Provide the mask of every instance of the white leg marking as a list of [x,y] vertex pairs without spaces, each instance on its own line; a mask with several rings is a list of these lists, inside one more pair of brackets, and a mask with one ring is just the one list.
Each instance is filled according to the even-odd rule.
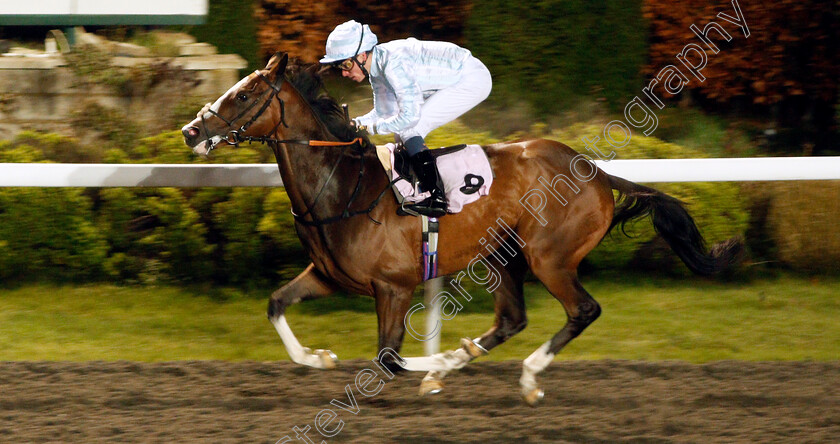
[[543,344],[527,358],[523,362],[523,372],[520,380],[520,384],[522,388],[522,394],[527,395],[534,390],[538,388],[535,376],[545,369],[551,363],[555,356],[554,354],[548,352],[551,340]]
[[448,373],[449,372],[441,371],[429,371],[423,379],[423,381],[432,380],[442,380]]
[[285,315],[281,315],[275,319],[270,319],[279,335],[291,359],[296,363],[320,369],[331,368],[335,366],[335,355],[331,352],[327,350],[315,350],[315,354],[310,349],[301,345],[295,336],[285,318]]
[[458,349],[436,354],[426,357],[413,357],[403,358],[407,363],[403,366],[406,370],[413,371],[439,371],[446,372],[464,367],[472,358],[468,352],[462,348]]
[[[487,355],[488,351],[481,346],[477,340],[472,340],[468,338],[461,338],[461,348],[447,353],[433,355],[427,358],[407,358],[411,360],[411,365],[418,369],[435,367],[439,369],[430,370],[423,379],[419,390],[421,396],[439,393],[443,388],[443,378],[448,374],[449,370],[460,369],[473,359]],[[444,370],[440,367],[446,367]]]

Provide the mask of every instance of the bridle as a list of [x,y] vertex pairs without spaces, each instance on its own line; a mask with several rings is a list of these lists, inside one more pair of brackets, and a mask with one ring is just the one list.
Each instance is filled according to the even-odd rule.
[[[285,103],[279,96],[284,78],[282,75],[278,75],[277,84],[273,84],[260,71],[255,71],[256,75],[270,87],[264,91],[250,104],[238,114],[229,120],[211,108],[206,111],[226,123],[229,131],[220,140],[237,147],[242,141],[248,141],[249,137],[243,137],[241,134],[245,133],[248,129],[268,108],[275,97],[280,104],[281,112],[281,118],[275,126],[268,134],[273,134],[282,123],[287,129],[288,127],[285,121]],[[234,123],[256,106],[264,97],[267,93],[271,93],[257,112],[245,123],[239,129],[235,129]],[[201,118],[202,125],[206,134],[210,134],[206,126],[205,113],[202,113]],[[209,143],[206,154],[210,153],[218,142],[214,143],[209,139]]]
[[[343,147],[341,154],[331,170],[329,175],[314,199],[311,205],[306,205],[306,211],[300,215],[291,212],[296,221],[306,226],[319,226],[329,224],[361,214],[366,214],[375,224],[382,224],[370,216],[370,212],[378,205],[388,189],[401,178],[391,181],[365,210],[350,211],[350,207],[361,190],[361,186],[364,175],[364,159],[360,157],[360,168],[355,188],[342,213],[339,215],[323,219],[316,219],[311,213],[311,209],[315,207],[323,192],[333,177],[341,161],[345,157],[347,148],[357,144],[361,149],[364,141],[363,137],[358,137],[348,142],[301,139],[278,139],[267,136],[275,133],[281,123],[284,127],[289,128],[285,121],[285,103],[279,96],[284,79],[284,75],[278,75],[276,84],[271,83],[261,72],[255,71],[256,75],[270,87],[262,93],[242,111],[230,120],[225,118],[214,110],[208,108],[207,112],[220,119],[228,125],[228,131],[225,136],[218,139],[236,147],[243,142],[255,142],[263,144],[293,144],[324,147],[333,146]],[[277,123],[266,136],[246,136],[242,135],[268,108],[275,97],[281,106],[281,117]],[[234,123],[257,105],[270,91],[270,94],[256,113],[244,124],[239,129],[235,129]],[[214,143],[209,137],[206,154],[210,153],[218,142]],[[209,134],[203,112],[200,118],[206,134]],[[313,220],[304,220],[305,215],[310,215]]]

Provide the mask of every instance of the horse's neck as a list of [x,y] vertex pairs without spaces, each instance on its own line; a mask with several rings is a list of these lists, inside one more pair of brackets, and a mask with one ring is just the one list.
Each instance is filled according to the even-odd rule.
[[[300,214],[307,211],[308,207],[314,200],[317,193],[317,188],[323,181],[318,178],[328,175],[329,165],[338,160],[339,153],[323,147],[313,148],[305,145],[289,144],[283,144],[274,147],[274,152],[286,190],[295,213]],[[321,135],[310,131],[296,131],[285,134],[282,138],[287,139],[318,140],[324,140]]]
[[[355,148],[342,146],[328,147],[314,147],[292,144],[284,144],[274,148],[283,181],[295,214],[308,213],[318,219],[333,217],[343,212],[352,195],[358,181],[360,162],[356,156],[341,156]],[[284,131],[283,138],[290,139],[321,140],[337,140],[328,131],[307,105],[300,108],[306,110]],[[354,210],[371,203],[372,187],[380,187],[375,179],[379,176],[372,163],[370,156],[363,156],[365,174],[361,182],[362,189],[353,205]],[[335,173],[330,175],[334,167]]]

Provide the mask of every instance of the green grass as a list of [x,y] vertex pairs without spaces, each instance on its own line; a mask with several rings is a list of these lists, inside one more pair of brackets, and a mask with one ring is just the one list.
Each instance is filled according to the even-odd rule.
[[[840,349],[840,279],[819,280],[789,277],[746,283],[721,284],[699,280],[648,279],[637,277],[615,281],[604,278],[585,280],[584,285],[602,304],[603,316],[560,354],[559,359],[625,359],[707,361],[730,359],[749,360],[838,360]],[[280,341],[264,314],[268,292],[245,293],[235,290],[216,290],[211,296],[179,288],[128,288],[105,285],[71,286],[36,285],[0,291],[0,360],[118,360],[161,361],[203,359],[271,361],[288,359]],[[330,348],[342,358],[370,358],[376,354],[376,322],[372,299],[346,295],[298,305],[289,310],[289,321],[302,343],[313,348]],[[490,353],[489,360],[523,359],[558,330],[566,319],[559,304],[536,283],[526,286],[530,327]],[[464,311],[443,325],[443,349],[455,347],[462,336],[476,337],[488,328],[493,321],[491,297],[478,289]],[[403,356],[422,354],[422,344],[407,336]]]

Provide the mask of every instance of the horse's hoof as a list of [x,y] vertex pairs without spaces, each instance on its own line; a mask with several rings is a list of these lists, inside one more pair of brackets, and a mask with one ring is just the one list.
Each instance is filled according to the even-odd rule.
[[525,402],[532,406],[536,406],[544,397],[544,390],[537,388],[535,388],[523,395]]
[[419,396],[433,395],[437,394],[441,392],[444,386],[443,381],[435,379],[428,380],[422,380],[419,390]]
[[477,340],[472,340],[468,338],[462,338],[460,342],[461,347],[474,359],[488,354],[488,350],[487,350],[479,344]]
[[332,369],[336,368],[338,359],[336,354],[329,350],[318,349],[313,353],[318,356],[321,362],[323,369]]

